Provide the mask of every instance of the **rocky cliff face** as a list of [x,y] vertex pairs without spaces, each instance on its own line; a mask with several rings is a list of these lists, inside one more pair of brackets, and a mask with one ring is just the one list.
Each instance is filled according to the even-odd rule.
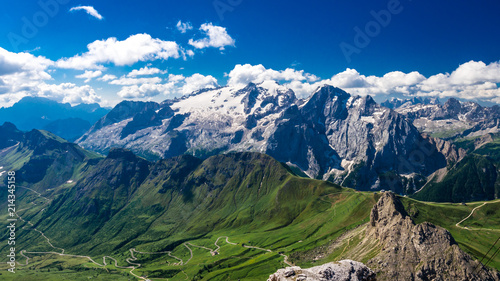
[[399,199],[393,193],[385,192],[372,210],[369,225],[366,231],[366,236],[361,244],[377,240],[381,248],[380,254],[367,262],[368,266],[377,272],[377,280],[490,280],[500,280],[500,275],[485,268],[460,249],[449,232],[442,228],[429,223],[425,223],[416,225],[408,215]]
[[279,269],[276,273],[272,274],[267,281],[309,280],[314,281],[376,281],[375,273],[365,265],[359,262],[348,260],[343,260],[335,263],[328,263],[323,265],[305,269],[296,266],[283,269]]
[[[376,281],[440,281],[457,280],[480,281],[500,281],[500,273],[486,268],[476,260],[460,249],[450,233],[446,229],[429,223],[415,224],[407,213],[402,203],[393,192],[384,192],[372,209],[369,223],[356,229],[346,232],[329,246],[311,250],[311,252],[303,254],[310,259],[317,260],[329,256],[336,251],[342,251],[341,258],[350,260],[363,261],[376,275]],[[293,268],[286,268],[277,272],[279,278]],[[289,272],[286,277],[293,276]],[[279,280],[292,280],[290,279],[275,279]],[[291,260],[295,260],[292,255]]]
[[[85,148],[105,153],[112,147],[128,148],[140,155],[150,159],[171,157],[186,154],[202,157],[232,151],[253,151],[269,154],[278,160],[297,167],[311,177],[331,180],[343,185],[360,189],[389,189],[401,193],[411,193],[419,188],[426,176],[446,166],[447,158],[429,139],[422,137],[416,128],[403,116],[378,104],[370,97],[352,96],[340,89],[329,86],[320,87],[306,100],[297,99],[292,90],[270,81],[257,85],[251,84],[243,88],[227,87],[200,91],[179,99],[168,100],[162,103],[122,102],[80,139],[78,143]],[[434,149],[422,149],[430,146]]]
[[427,103],[423,101],[412,103],[407,103],[401,104],[389,101],[382,103],[394,107],[395,111],[409,118],[420,131],[430,133],[438,134],[448,138],[457,137],[471,137],[480,136],[489,133],[497,133],[500,129],[500,107],[497,105],[490,107],[484,107],[474,102],[461,102],[451,97],[445,104],[433,103]]
[[446,158],[428,138],[422,137],[416,128],[400,114],[379,105],[369,96],[363,97],[353,97],[339,89],[328,85],[317,90],[302,106],[290,107],[275,123],[275,129],[269,139],[266,153],[282,161],[295,164],[310,176],[328,178],[337,183],[362,190],[375,189],[390,189],[400,193],[413,191],[402,181],[401,174],[410,179],[423,175],[428,175],[434,171],[446,166]]

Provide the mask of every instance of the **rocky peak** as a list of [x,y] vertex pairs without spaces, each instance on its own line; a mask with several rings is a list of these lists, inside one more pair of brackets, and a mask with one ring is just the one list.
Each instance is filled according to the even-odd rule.
[[323,85],[322,87],[318,88],[302,107],[302,112],[304,116],[314,115],[318,115],[318,113],[322,113],[323,120],[326,117],[334,119],[343,119],[347,116],[346,105],[347,100],[351,97],[348,93],[338,88],[328,85]]
[[357,247],[361,249],[376,241],[381,252],[375,257],[368,261],[366,265],[377,272],[377,280],[474,280],[500,280],[499,274],[483,267],[469,255],[461,250],[449,232],[445,229],[429,223],[415,224],[407,214],[399,198],[393,192],[384,192],[377,203],[372,209],[369,226],[366,231],[365,239]]
[[308,103],[328,102],[329,100],[333,100],[346,101],[347,99],[351,97],[352,96],[341,89],[330,85],[323,85],[316,90],[309,99]]
[[361,116],[365,116],[372,115],[375,110],[380,107],[378,105],[373,98],[369,95],[365,96],[356,96],[351,98],[348,103],[350,109],[352,108],[356,110],[359,114]]
[[21,141],[23,137],[23,133],[17,129],[15,125],[9,122],[5,122],[1,127],[0,125],[0,149],[1,149],[15,145],[17,142]]
[[263,115],[281,110],[288,107],[297,100],[293,91],[281,85],[274,81],[266,81],[257,85],[253,83],[249,83],[246,87],[236,92],[235,96],[245,95],[241,101],[244,106],[244,113],[249,114],[253,112],[258,115]]
[[455,116],[461,113],[462,109],[462,104],[458,100],[454,98],[450,98],[444,105],[443,108],[447,114],[451,116]]
[[124,100],[117,105],[105,116],[98,121],[90,130],[92,132],[100,129],[105,126],[113,124],[129,118],[131,118],[140,113],[151,110],[155,111],[160,109],[160,104],[153,102],[146,102],[132,101]]
[[370,217],[370,223],[372,227],[376,227],[383,226],[387,225],[389,221],[405,219],[408,215],[405,210],[401,202],[394,193],[390,192],[385,192],[374,207],[372,209]]
[[3,130],[1,131],[6,133],[11,132],[18,131],[16,126],[13,123],[9,122],[5,122],[1,127],[0,125],[0,129]]

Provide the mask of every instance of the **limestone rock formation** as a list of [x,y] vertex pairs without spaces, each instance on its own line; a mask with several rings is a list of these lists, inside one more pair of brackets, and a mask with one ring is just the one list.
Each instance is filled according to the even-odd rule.
[[143,157],[153,160],[187,154],[203,158],[212,155],[233,151],[250,151],[264,153],[299,169],[312,178],[328,179],[336,183],[361,190],[392,190],[398,193],[413,193],[425,183],[426,177],[447,166],[447,158],[435,147],[436,143],[424,138],[406,117],[378,104],[369,96],[353,96],[340,89],[326,85],[320,87],[307,99],[298,99],[293,91],[272,81],[267,81],[257,85],[251,83],[245,87],[228,87],[202,90],[181,98],[168,100],[161,103],[125,101],[119,104],[77,141],[82,147],[105,154],[113,147],[126,148]]
[[366,263],[376,272],[378,280],[433,280],[437,281],[454,280],[500,280],[499,274],[483,267],[468,254],[461,250],[449,232],[445,229],[430,223],[415,224],[407,214],[401,202],[394,193],[385,192],[373,208],[371,214],[370,223],[366,231],[365,239],[360,244],[377,241],[381,247],[380,253]]
[[375,273],[365,265],[359,262],[348,260],[343,260],[333,264],[333,262],[310,268],[304,269],[296,266],[292,267],[288,267],[284,269],[280,269],[269,277],[268,281],[304,280],[319,281],[376,281]]

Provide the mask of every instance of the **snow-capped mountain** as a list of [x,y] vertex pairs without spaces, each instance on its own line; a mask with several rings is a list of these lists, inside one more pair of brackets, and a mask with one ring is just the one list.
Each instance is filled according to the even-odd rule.
[[[450,98],[445,104],[436,104],[421,102],[411,104],[405,103],[394,109],[396,111],[412,120],[414,125],[422,132],[433,134],[446,138],[461,137],[471,137],[480,136],[489,133],[496,133],[500,131],[500,107],[496,105],[491,107],[484,107],[474,102],[462,102],[454,98]],[[390,103],[388,101],[382,104]]]
[[431,104],[440,104],[440,100],[438,98],[434,98],[426,97],[425,98],[419,97],[413,97],[409,99],[404,99],[398,98],[392,97],[394,98],[389,99],[384,102],[381,103],[382,106],[393,109],[400,108],[409,107],[413,105],[420,104],[428,105]]
[[[304,172],[310,177],[328,179],[344,185],[361,189],[379,189],[388,188],[401,192],[411,192],[423,184],[426,176],[447,165],[447,156],[456,154],[440,151],[433,139],[420,134],[407,118],[388,108],[380,106],[370,97],[352,96],[340,89],[328,86],[319,87],[307,100],[297,99],[293,91],[271,80],[258,85],[250,84],[245,87],[230,87],[202,90],[178,99],[167,100],[162,103],[125,101],[119,104],[88,131],[77,143],[85,148],[105,153],[112,147],[128,148],[148,158],[165,158],[186,153],[201,157],[231,151],[255,151],[265,153]],[[455,149],[447,145],[449,151]]]

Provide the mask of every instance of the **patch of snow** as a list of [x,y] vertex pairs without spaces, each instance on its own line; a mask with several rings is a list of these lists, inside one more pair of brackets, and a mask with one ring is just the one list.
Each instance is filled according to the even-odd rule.
[[372,116],[361,116],[361,121],[373,124],[375,123],[375,118]]

